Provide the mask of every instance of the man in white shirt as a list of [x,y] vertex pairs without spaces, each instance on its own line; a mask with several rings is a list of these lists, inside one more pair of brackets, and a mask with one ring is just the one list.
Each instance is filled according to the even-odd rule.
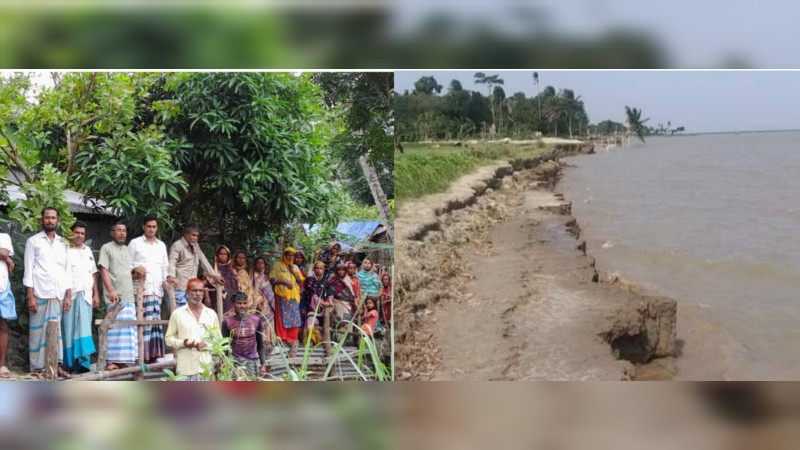
[[[32,372],[42,372],[45,366],[45,353],[46,341],[45,328],[49,320],[61,321],[62,313],[69,311],[71,304],[71,285],[68,274],[69,268],[67,246],[65,241],[55,233],[59,219],[57,209],[48,206],[42,212],[41,220],[43,231],[29,238],[26,242],[24,261],[24,271],[23,284],[26,288],[29,316],[29,357]],[[59,360],[63,358],[63,344],[59,335]],[[69,377],[59,365],[58,371],[60,376]]]
[[10,377],[10,372],[6,366],[6,361],[8,346],[8,321],[13,320],[17,318],[15,299],[12,293],[9,276],[9,272],[13,270],[15,265],[12,257],[14,253],[10,235],[5,233],[0,233],[0,378],[6,378]]
[[91,248],[84,245],[87,227],[85,223],[78,221],[71,227],[72,235],[71,241],[72,245],[68,250],[72,291],[72,308],[63,315],[62,327],[64,344],[64,365],[66,369],[75,372],[89,371],[91,355],[97,351],[93,341],[91,325],[93,308],[99,308],[99,296],[98,285],[96,277],[98,272]]
[[[163,286],[167,278],[169,263],[166,245],[156,237],[158,226],[157,218],[153,216],[145,216],[143,223],[144,235],[132,240],[128,246],[130,249],[135,282],[134,288],[138,290],[138,283],[143,283],[143,290],[144,320],[161,320],[161,306],[164,293]],[[161,325],[145,326],[143,335],[144,343],[144,360],[149,364],[164,356],[165,352],[164,334]]]

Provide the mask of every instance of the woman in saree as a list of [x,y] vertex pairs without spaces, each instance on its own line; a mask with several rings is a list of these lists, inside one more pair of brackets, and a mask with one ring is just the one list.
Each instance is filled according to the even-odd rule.
[[[305,262],[306,258],[303,252],[298,250],[295,256],[294,263],[298,268],[304,279],[308,279],[307,267],[306,269]],[[304,294],[305,285],[305,281],[302,283],[300,283],[300,293],[301,297],[300,304],[301,318],[302,316],[303,323],[305,323],[305,318],[308,311],[308,305],[307,298]]]
[[339,253],[341,250],[341,244],[335,240],[328,249],[321,252],[315,260],[324,262],[325,268],[324,280],[327,281],[332,275],[337,265],[340,261]]
[[[247,308],[249,312],[254,309],[255,305],[252,285],[253,285],[247,265],[247,255],[243,250],[239,250],[233,254],[233,267],[238,289],[246,294],[248,298]],[[231,301],[231,307],[233,306]]]
[[[213,265],[215,270],[223,280],[224,289],[223,308],[223,312],[226,314],[233,311],[233,305],[231,301],[232,294],[239,289],[236,273],[231,262],[231,254],[229,249],[225,245],[220,245],[215,252],[215,257]],[[210,298],[207,305],[216,311],[216,292],[217,286],[211,285],[208,294]]]
[[385,273],[381,278],[382,284],[380,291],[380,297],[381,319],[386,326],[389,327],[392,320],[392,283],[391,276]]
[[268,277],[269,267],[264,257],[259,256],[254,260],[253,267],[250,277],[251,279],[254,298],[254,308],[259,312],[270,322],[274,322],[274,293]]
[[378,274],[372,271],[373,267],[373,263],[370,258],[366,258],[362,261],[361,268],[356,275],[360,281],[361,293],[364,300],[365,300],[369,297],[373,297],[376,301],[380,293],[379,291],[382,285],[381,280]]
[[300,286],[304,279],[298,268],[293,264],[296,252],[292,247],[286,247],[283,253],[283,258],[275,264],[269,275],[270,281],[273,287],[275,300],[275,328],[277,336],[290,346],[289,357],[295,357],[299,333],[302,325],[299,306],[300,298]]
[[[338,323],[342,321],[353,320],[353,315],[355,311],[355,295],[346,281],[346,267],[342,262],[335,267],[334,275],[328,279],[325,286],[324,295],[326,302],[332,303],[333,307],[334,322]],[[337,324],[337,332],[344,333],[344,324]]]
[[254,299],[254,308],[258,315],[262,316],[266,325],[265,332],[265,342],[269,344],[269,350],[274,344],[275,333],[274,326],[275,322],[274,307],[274,293],[268,277],[269,267],[264,257],[259,256],[255,258],[250,276],[251,280]]
[[308,276],[306,262],[306,258],[303,252],[298,250],[295,256],[294,264],[295,264],[303,275],[306,279]]
[[322,327],[324,308],[333,306],[332,303],[328,303],[323,296],[325,285],[323,282],[324,270],[324,264],[318,261],[313,264],[313,269],[310,276],[305,280],[305,289],[303,295],[305,302],[308,306],[305,322],[305,328],[302,342],[306,342],[309,334],[311,334],[311,341],[313,345],[322,341],[320,331]]

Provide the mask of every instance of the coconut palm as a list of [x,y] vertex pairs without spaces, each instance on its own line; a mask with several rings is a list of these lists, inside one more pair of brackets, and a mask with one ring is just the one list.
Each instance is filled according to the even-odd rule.
[[568,100],[561,96],[555,96],[550,98],[549,97],[544,113],[548,122],[554,124],[554,136],[558,137],[558,122],[563,118],[570,114],[570,104]]
[[644,135],[645,127],[644,125],[650,118],[642,119],[642,110],[625,106],[625,114],[626,116],[625,121],[628,128],[626,135],[626,138],[630,138],[632,135],[636,135],[643,143],[645,142]]
[[541,122],[542,111],[541,106],[541,99],[539,95],[539,76],[538,72],[534,72],[533,75],[533,82],[534,84],[537,88],[537,95],[536,97],[538,106],[539,120]]

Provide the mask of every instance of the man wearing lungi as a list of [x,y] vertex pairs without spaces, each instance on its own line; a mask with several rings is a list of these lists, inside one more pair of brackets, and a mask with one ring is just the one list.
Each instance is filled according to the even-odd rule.
[[[29,351],[30,367],[32,372],[43,372],[45,365],[46,335],[46,326],[49,321],[55,320],[61,323],[63,313],[69,311],[71,304],[71,283],[69,274],[68,248],[64,239],[55,232],[59,220],[57,209],[47,206],[42,212],[41,222],[43,230],[26,241],[24,260],[24,271],[23,284],[26,288],[29,314]],[[59,333],[59,363],[63,358],[63,344]],[[59,364],[58,372],[59,376],[68,377],[68,375]]]
[[[119,222],[112,225],[111,232],[112,242],[107,243],[101,247],[98,264],[104,289],[103,295],[107,308],[116,307],[122,308],[116,316],[116,320],[123,320],[136,321],[137,317],[131,267],[132,267],[130,250],[125,244],[127,236],[127,229],[125,224]],[[114,325],[108,330],[107,365],[106,370],[113,370],[126,367],[134,363],[138,356],[138,339],[135,325]]]

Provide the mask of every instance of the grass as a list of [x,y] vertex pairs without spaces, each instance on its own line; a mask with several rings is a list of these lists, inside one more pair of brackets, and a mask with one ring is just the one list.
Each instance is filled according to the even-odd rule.
[[395,199],[401,201],[445,191],[453,181],[483,165],[491,164],[499,161],[539,155],[548,148],[542,143],[532,145],[496,144],[481,143],[465,147],[456,147],[445,144],[438,146],[427,144],[410,144],[405,145],[405,154],[395,153]]

